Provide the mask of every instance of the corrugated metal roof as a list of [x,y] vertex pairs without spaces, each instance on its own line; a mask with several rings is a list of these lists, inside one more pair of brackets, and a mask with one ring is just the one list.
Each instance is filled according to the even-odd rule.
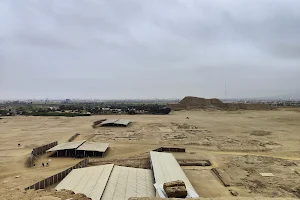
[[130,122],[130,120],[122,119],[108,119],[100,123],[100,126],[108,124],[116,124],[125,125],[127,126]]
[[104,121],[99,124],[102,125],[113,123],[117,121],[119,119],[108,119]]
[[155,189],[153,185],[154,181],[152,171],[146,169],[132,168],[126,167],[114,166],[113,171],[109,179],[101,200],[126,200],[132,197],[155,197]]
[[114,164],[110,164],[108,165],[104,165],[79,169],[75,169],[71,171],[71,173],[58,184],[55,189],[59,190],[64,189],[71,190],[75,192],[76,193],[82,193],[86,195],[88,197],[92,198],[92,200],[100,200],[101,197],[104,191],[107,184],[109,178],[113,169]]
[[187,186],[194,191],[195,191],[192,185],[186,176],[184,172],[173,155],[172,153],[163,153],[151,151],[150,153],[151,161],[153,168],[154,175],[156,183],[161,184],[172,181],[181,180],[185,182],[186,186]]
[[151,170],[134,168],[115,166],[112,164],[106,165],[76,169],[71,172],[68,176],[59,183],[56,187],[57,190],[65,189],[74,191],[76,193],[82,193],[89,197],[93,200],[126,200],[130,197],[155,197],[155,190],[153,185],[154,181],[153,176]]
[[109,146],[109,144],[107,143],[100,143],[90,142],[86,142],[83,144],[78,148],[76,149],[78,150],[93,151],[101,152],[105,152]]
[[113,123],[117,124],[126,125],[126,126],[131,122],[129,120],[123,119],[119,119]]
[[87,140],[83,140],[79,141],[71,142],[59,144],[56,146],[46,151],[49,152],[60,150],[71,149],[75,149],[77,148],[85,142]]

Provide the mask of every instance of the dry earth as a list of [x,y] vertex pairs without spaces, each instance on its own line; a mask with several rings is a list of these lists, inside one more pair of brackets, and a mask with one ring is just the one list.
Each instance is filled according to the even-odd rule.
[[[175,146],[187,148],[187,153],[178,153],[174,154],[177,159],[211,160],[212,167],[201,167],[191,166],[183,167],[186,174],[201,197],[231,197],[229,190],[233,190],[243,197],[296,197],[300,195],[300,110],[286,110],[282,109],[275,111],[237,111],[233,112],[217,111],[182,111],[163,116],[157,115],[137,115],[76,117],[72,118],[60,117],[5,117],[0,120],[0,195],[6,199],[17,199],[25,187],[65,169],[80,161],[69,158],[53,158],[49,167],[42,167],[41,162],[48,160],[46,156],[40,157],[33,168],[27,168],[25,164],[32,148],[55,141],[64,142],[77,132],[81,134],[76,140],[86,139],[91,141],[106,142],[110,143],[110,148],[105,158],[91,158],[92,165],[112,162],[128,166],[141,167],[147,167],[148,152],[162,146],[171,147]],[[117,128],[113,127],[93,129],[91,125],[100,118],[125,118],[133,121],[132,125],[126,128]],[[231,186],[225,188],[210,169],[215,166],[220,170]],[[275,177],[262,177],[259,173],[273,173]]]

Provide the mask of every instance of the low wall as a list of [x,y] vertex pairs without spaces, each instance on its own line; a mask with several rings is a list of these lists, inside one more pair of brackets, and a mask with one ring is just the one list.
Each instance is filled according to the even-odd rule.
[[39,147],[34,148],[30,154],[30,157],[27,159],[26,164],[28,167],[32,167],[34,164],[35,159],[37,159],[37,156],[42,154],[47,153],[45,152],[58,144],[58,142],[56,141]]
[[173,148],[165,147],[161,147],[152,151],[163,152],[186,152],[185,148]]
[[[97,128],[102,122],[106,120],[107,119],[103,119],[93,122],[92,128],[93,126],[93,128]],[[105,112],[105,114],[106,114],[106,113]],[[114,114],[115,114],[115,113],[114,112]]]
[[83,168],[87,166],[89,162],[89,160],[88,159],[84,159],[77,164],[63,171],[45,179],[34,184],[30,186],[25,188],[25,190],[34,189],[34,190],[43,189],[51,185],[60,181],[66,177],[73,169],[79,168]]
[[185,110],[186,108],[186,106],[179,103],[169,103],[167,107],[171,109],[172,110],[176,111]]
[[81,134],[77,133],[71,137],[68,141],[68,142],[72,142],[72,141]]
[[227,187],[231,186],[230,182],[229,181],[226,177],[223,177],[218,169],[214,168],[211,169],[223,184],[226,188]]
[[56,141],[51,143],[35,148],[32,150],[32,154],[35,156],[40,155],[44,153],[47,153],[45,152],[58,144],[58,142]]

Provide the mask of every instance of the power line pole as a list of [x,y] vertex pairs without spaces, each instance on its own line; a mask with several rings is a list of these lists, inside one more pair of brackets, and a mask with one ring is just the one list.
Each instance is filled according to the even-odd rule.
[[227,100],[227,81],[225,79],[225,100]]

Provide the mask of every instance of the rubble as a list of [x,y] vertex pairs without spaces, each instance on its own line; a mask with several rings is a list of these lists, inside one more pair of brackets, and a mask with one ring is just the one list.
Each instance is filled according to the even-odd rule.
[[163,187],[166,194],[168,198],[183,198],[187,197],[187,190],[184,182],[179,180],[177,181],[175,181],[164,183]]

